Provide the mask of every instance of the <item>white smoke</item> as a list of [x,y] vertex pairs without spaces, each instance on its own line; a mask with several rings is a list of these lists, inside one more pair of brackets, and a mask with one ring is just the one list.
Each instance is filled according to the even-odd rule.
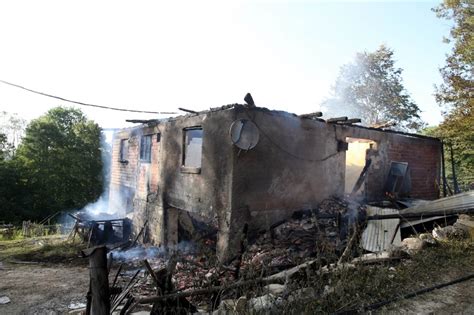
[[90,217],[98,220],[101,219],[112,219],[119,218],[117,214],[109,207],[109,189],[111,166],[112,147],[113,131],[111,130],[107,130],[101,132],[101,155],[103,167],[102,169],[103,183],[103,191],[101,195],[97,201],[88,204],[82,209],[78,212],[84,212]]
[[161,247],[151,246],[146,247],[144,246],[136,246],[132,248],[125,250],[116,250],[112,251],[113,258],[119,261],[124,261],[141,260],[145,259],[150,260],[158,258],[167,258],[170,253],[187,254],[196,254],[196,248],[191,242],[187,241],[183,241],[178,244],[174,246]]

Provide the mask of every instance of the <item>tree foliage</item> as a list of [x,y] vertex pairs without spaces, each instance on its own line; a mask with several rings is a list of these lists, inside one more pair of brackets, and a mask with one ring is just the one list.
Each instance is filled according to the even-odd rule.
[[324,102],[323,106],[331,115],[344,116],[352,115],[362,119],[363,123],[367,125],[372,125],[389,122],[396,122],[400,129],[415,130],[422,126],[419,114],[420,110],[407,93],[402,83],[402,68],[396,68],[392,50],[383,45],[373,52],[357,53],[354,62],[343,66],[333,88],[333,96]]
[[49,111],[44,115],[30,122],[26,129],[24,138],[19,146],[13,159],[6,161],[0,166],[1,178],[8,178],[8,185],[0,183],[1,206],[5,213],[10,213],[9,217],[14,220],[18,218],[39,219],[57,211],[82,208],[88,203],[97,199],[102,191],[102,172],[101,149],[100,143],[101,131],[97,124],[87,119],[79,109],[57,107]]
[[450,32],[450,37],[444,40],[452,45],[452,50],[446,59],[446,65],[439,70],[444,82],[436,88],[435,94],[437,102],[445,109],[445,118],[437,130],[437,135],[452,145],[455,153],[454,160],[461,186],[464,190],[474,187],[474,68],[474,2],[467,0],[446,0],[434,10],[439,17],[453,22],[453,26]]

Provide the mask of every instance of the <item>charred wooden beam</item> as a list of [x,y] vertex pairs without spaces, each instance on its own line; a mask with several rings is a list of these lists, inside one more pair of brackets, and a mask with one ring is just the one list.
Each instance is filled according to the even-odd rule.
[[344,116],[345,117],[340,117],[330,118],[325,121],[328,123],[337,123],[343,121],[347,121],[348,119],[348,117]]
[[181,108],[177,108],[180,110],[188,113],[196,114],[199,112],[192,110],[183,108],[179,107]]
[[319,112],[315,112],[299,115],[300,118],[308,119],[312,119],[317,118],[323,116],[323,113],[318,111]]
[[365,180],[365,179],[367,176],[367,172],[372,162],[371,158],[367,159],[365,165],[352,190],[351,194],[350,195],[352,199],[353,197],[354,199],[355,195],[362,185]]
[[395,126],[398,124],[395,122],[385,122],[383,123],[376,124],[369,126],[372,128],[380,129],[384,128],[393,127],[391,126]]
[[356,123],[360,123],[361,121],[361,119],[359,118],[352,118],[354,119],[349,119],[345,121],[341,121],[337,122],[339,124],[348,125]]
[[147,124],[152,123],[156,123],[160,121],[157,119],[142,120],[140,119],[129,119],[125,121],[127,122],[134,123]]

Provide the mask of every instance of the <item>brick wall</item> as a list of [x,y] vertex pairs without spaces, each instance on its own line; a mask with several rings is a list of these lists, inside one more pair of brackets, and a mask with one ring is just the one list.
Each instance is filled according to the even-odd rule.
[[[122,185],[130,187],[135,187],[136,176],[139,154],[139,141],[136,137],[132,137],[123,136],[114,138],[112,152],[111,184],[114,185]],[[129,139],[128,145],[129,145],[128,155],[127,159],[128,163],[124,163],[120,162],[120,145],[121,139],[128,139]]]
[[439,198],[439,186],[440,162],[441,144],[437,141],[410,137],[394,136],[387,147],[387,155],[388,161],[408,162],[410,171],[412,187],[411,192],[411,197],[423,199],[435,199]]

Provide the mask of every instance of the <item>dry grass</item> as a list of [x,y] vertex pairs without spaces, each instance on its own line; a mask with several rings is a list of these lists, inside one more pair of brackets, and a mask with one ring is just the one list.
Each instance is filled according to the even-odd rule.
[[18,239],[14,240],[6,240],[0,241],[0,261],[23,261],[49,263],[84,264],[87,262],[78,256],[80,251],[85,245],[76,243],[74,244],[65,240],[64,236],[58,235],[51,235],[42,237]]
[[[354,269],[347,269],[322,276],[314,272],[308,274],[306,278],[293,285],[295,287],[315,287],[320,294],[306,304],[300,302],[288,303],[285,308],[285,312],[292,313],[298,312],[311,313],[331,313],[348,311],[360,309],[371,304],[444,282],[448,281],[466,274],[474,272],[474,243],[470,241],[450,241],[438,244],[438,246],[425,249],[410,259],[405,260],[397,264],[387,264],[367,266],[358,266]],[[331,294],[323,294],[326,285],[331,290]]]

